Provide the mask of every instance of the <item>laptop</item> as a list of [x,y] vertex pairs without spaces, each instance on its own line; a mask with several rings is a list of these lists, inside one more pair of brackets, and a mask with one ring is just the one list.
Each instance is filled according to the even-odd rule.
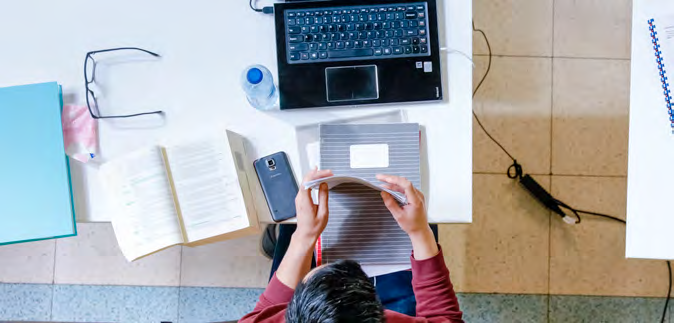
[[350,105],[363,105],[443,100],[438,31],[437,9],[435,0],[418,1],[394,0],[365,1],[343,0],[311,1],[276,3],[274,7],[277,46],[280,104],[281,110]]

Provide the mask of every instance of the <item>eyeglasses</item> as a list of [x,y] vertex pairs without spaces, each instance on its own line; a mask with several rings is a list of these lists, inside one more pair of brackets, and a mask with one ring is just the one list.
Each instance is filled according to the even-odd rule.
[[126,50],[134,50],[143,52],[156,57],[160,57],[160,55],[144,49],[132,47],[125,47],[121,48],[116,48],[87,52],[84,65],[84,71],[86,94],[86,100],[89,112],[94,119],[128,118],[146,115],[159,114],[163,114],[163,111],[146,112],[127,115],[117,115],[105,116],[101,115],[98,109],[98,104],[96,96],[94,92],[90,87],[91,84],[96,82],[96,61],[93,57],[93,55],[99,53]]

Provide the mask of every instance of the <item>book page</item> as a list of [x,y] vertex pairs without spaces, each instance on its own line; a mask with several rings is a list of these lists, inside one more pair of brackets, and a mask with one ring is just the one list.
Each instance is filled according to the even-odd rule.
[[165,148],[171,176],[188,242],[192,242],[212,237],[245,228],[249,226],[245,205],[231,153],[225,137],[224,138],[178,145]]
[[160,148],[153,148],[133,153],[121,159],[110,162],[102,167],[104,185],[110,196],[112,205],[115,211],[112,222],[119,245],[126,258],[130,261],[170,246],[184,242],[183,236],[162,154]]

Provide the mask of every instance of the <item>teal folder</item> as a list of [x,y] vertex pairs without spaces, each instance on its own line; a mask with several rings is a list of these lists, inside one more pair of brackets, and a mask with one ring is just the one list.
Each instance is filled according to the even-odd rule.
[[62,95],[60,86],[54,82],[4,88],[0,89],[0,245],[5,244],[70,236],[76,235],[76,230],[68,160],[65,154],[61,117],[62,105]]

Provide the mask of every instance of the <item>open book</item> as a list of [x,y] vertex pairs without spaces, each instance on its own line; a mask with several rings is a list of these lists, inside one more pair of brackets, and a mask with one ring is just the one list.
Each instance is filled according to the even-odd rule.
[[233,132],[228,131],[222,138],[195,142],[166,147],[155,147],[135,152],[121,159],[110,162],[102,166],[102,176],[113,207],[115,211],[112,222],[117,239],[124,256],[131,261],[176,244],[184,244],[191,246],[258,233],[258,222],[245,170],[245,152],[242,138]]

